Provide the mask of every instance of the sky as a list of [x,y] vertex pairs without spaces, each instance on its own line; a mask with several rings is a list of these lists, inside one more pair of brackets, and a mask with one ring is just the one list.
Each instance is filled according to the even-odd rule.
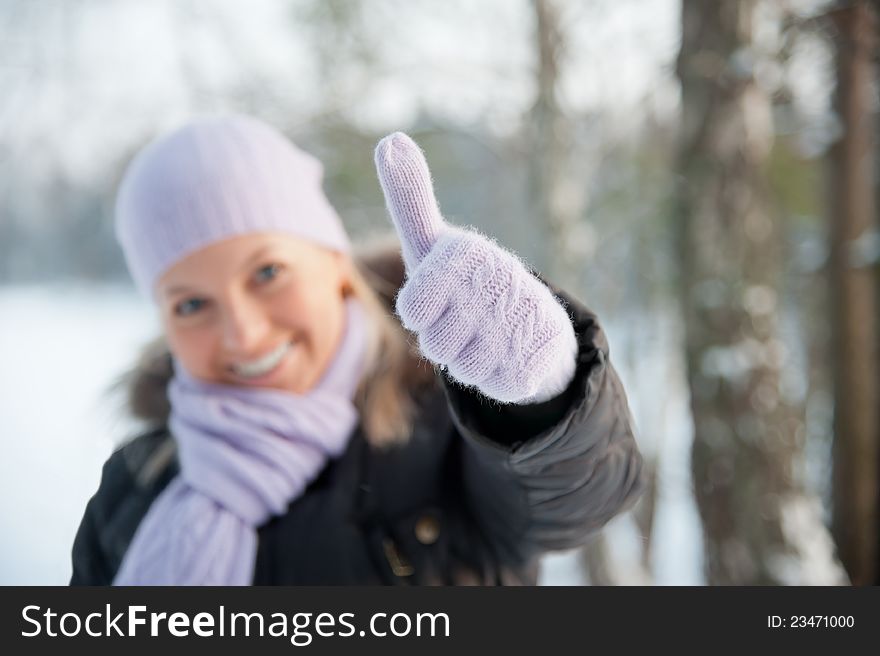
[[[35,172],[60,166],[76,180],[92,184],[151,134],[175,124],[194,111],[218,111],[256,99],[258,110],[288,125],[303,129],[319,114],[337,110],[355,124],[386,132],[411,125],[422,108],[455,123],[482,122],[498,134],[516,130],[534,98],[532,22],[527,3],[504,0],[429,2],[425,0],[372,2],[356,24],[373,63],[364,63],[343,32],[329,37],[312,16],[314,2],[270,0],[249,3],[246,12],[233,0],[136,0],[60,2],[56,0],[5,0],[0,5],[0,81],[5,99],[0,105],[0,168],[13,162]],[[559,99],[568,110],[587,113],[611,105],[619,116],[646,103],[673,112],[678,96],[669,71],[678,45],[678,4],[671,0],[565,3],[564,20],[570,43]]]

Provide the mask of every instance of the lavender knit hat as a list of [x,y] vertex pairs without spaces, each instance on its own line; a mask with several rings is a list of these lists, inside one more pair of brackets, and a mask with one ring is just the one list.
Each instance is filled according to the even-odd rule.
[[153,298],[155,282],[170,266],[200,248],[229,237],[256,232],[283,232],[308,240],[332,250],[349,252],[350,246],[343,224],[322,190],[323,167],[317,159],[300,150],[275,129],[253,118],[242,116],[224,116],[198,119],[151,143],[140,152],[127,169],[118,192],[115,213],[115,231],[132,276],[140,291]]

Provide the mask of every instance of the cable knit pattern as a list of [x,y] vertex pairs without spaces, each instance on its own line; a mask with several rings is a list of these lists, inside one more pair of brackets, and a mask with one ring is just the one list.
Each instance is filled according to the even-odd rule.
[[447,368],[448,375],[464,385],[477,387],[484,395],[504,403],[532,403],[546,400],[562,392],[573,379],[576,364],[577,342],[569,314],[547,287],[514,255],[472,228],[465,229],[446,223],[439,210],[426,161],[419,147],[405,134],[397,132],[379,142],[375,155],[376,167],[391,218],[400,237],[407,278],[396,299],[396,310],[405,328],[417,333],[422,354],[434,363]]

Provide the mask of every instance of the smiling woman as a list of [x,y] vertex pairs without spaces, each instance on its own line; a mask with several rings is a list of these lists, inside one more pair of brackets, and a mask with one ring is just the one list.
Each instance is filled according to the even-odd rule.
[[[642,487],[641,463],[624,390],[610,361],[607,342],[594,314],[529,271],[518,258],[480,234],[446,224],[437,207],[426,162],[416,144],[399,132],[380,142],[375,155],[379,177],[400,241],[379,256],[353,255],[342,223],[322,193],[322,166],[268,126],[243,116],[198,120],[148,145],[128,168],[120,189],[116,214],[117,234],[135,283],[158,304],[164,335],[130,376],[132,410],[153,427],[114,453],[105,466],[100,487],[89,503],[73,547],[73,584],[319,584],[536,583],[538,559],[549,550],[573,548],[635,501]],[[400,322],[417,337],[411,344]]]
[[172,266],[157,282],[157,291],[163,324],[169,345],[180,363],[197,378],[220,383],[261,386],[302,393],[311,388],[328,365],[341,340],[345,315],[344,300],[351,292],[349,259],[284,233],[256,233],[227,239],[198,250]]

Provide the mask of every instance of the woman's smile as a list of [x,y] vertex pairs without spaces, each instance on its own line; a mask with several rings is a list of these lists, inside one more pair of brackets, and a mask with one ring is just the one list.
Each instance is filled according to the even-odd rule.
[[287,361],[297,345],[295,341],[291,340],[282,343],[277,347],[265,355],[254,360],[234,363],[228,369],[238,378],[250,384],[263,384],[269,381],[274,374],[278,372]]

